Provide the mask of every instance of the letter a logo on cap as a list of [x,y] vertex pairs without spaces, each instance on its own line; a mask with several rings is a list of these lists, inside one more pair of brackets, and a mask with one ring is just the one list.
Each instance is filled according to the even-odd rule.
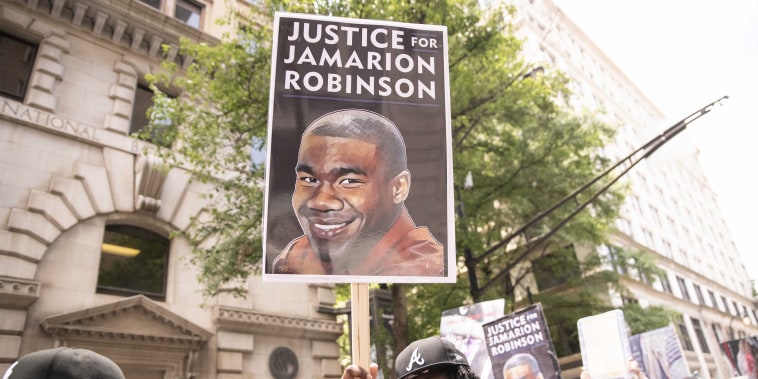
[[18,361],[16,361],[9,367],[7,371],[3,377],[3,379],[8,379],[12,375],[13,369],[18,363]]
[[410,371],[413,367],[413,363],[420,365],[420,366],[424,364],[424,360],[418,350],[418,348],[416,348],[413,352],[410,358],[410,361],[407,367],[406,366],[406,371]]

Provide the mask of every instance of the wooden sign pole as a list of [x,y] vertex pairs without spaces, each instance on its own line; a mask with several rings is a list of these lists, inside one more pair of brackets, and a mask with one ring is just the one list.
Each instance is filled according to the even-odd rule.
[[368,370],[370,362],[370,324],[369,301],[369,291],[367,283],[351,283],[351,335],[352,363],[360,366]]

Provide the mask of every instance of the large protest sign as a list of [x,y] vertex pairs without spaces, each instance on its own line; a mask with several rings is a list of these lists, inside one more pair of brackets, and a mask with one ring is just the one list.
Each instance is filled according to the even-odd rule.
[[583,365],[592,378],[602,378],[606,379],[617,378],[624,378],[628,377],[627,362],[631,356],[628,330],[621,310],[613,310],[608,312],[579,319],[577,323]]
[[629,337],[630,350],[633,357],[637,362],[641,370],[646,373],[649,379],[674,379],[683,378],[689,375],[690,371],[685,358],[678,336],[674,327],[670,326],[652,330],[638,334]]
[[560,369],[541,305],[539,302],[491,322],[484,324],[483,328],[488,351],[492,364],[492,368],[495,379],[515,379],[525,377],[536,377],[540,372],[544,379],[562,378]]
[[482,379],[494,379],[491,362],[487,350],[482,325],[504,316],[505,299],[497,299],[484,302],[461,306],[456,308],[443,311],[440,326],[440,336],[452,342],[465,355],[473,370]]
[[754,379],[758,378],[758,337],[752,336],[734,340],[725,341],[720,344],[722,351],[725,355],[730,367],[732,371],[729,377],[739,377],[749,379]]
[[264,214],[264,280],[310,282],[455,282],[455,260],[450,131],[450,109],[446,27],[438,26],[296,14],[278,12],[275,16],[267,154],[266,195]]

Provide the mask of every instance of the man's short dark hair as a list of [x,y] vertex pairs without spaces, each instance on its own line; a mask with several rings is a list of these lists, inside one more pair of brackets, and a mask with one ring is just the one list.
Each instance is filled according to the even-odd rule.
[[406,147],[403,138],[395,124],[387,118],[377,113],[361,109],[345,109],[332,112],[322,116],[311,123],[304,132],[303,136],[309,135],[355,139],[376,145],[380,159],[384,162],[389,173],[394,176],[407,168]]

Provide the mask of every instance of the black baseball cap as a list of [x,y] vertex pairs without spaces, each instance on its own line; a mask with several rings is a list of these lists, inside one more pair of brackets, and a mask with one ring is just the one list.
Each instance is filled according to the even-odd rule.
[[113,361],[106,357],[90,350],[76,348],[63,347],[59,348],[49,349],[34,352],[26,355],[17,360],[6,372],[2,379],[125,379],[124,375],[119,367]]
[[464,354],[457,349],[452,342],[438,336],[434,336],[415,341],[410,344],[397,355],[395,359],[395,370],[398,379],[410,379],[414,377],[427,372],[432,368],[445,365],[452,366],[463,365],[470,366]]

